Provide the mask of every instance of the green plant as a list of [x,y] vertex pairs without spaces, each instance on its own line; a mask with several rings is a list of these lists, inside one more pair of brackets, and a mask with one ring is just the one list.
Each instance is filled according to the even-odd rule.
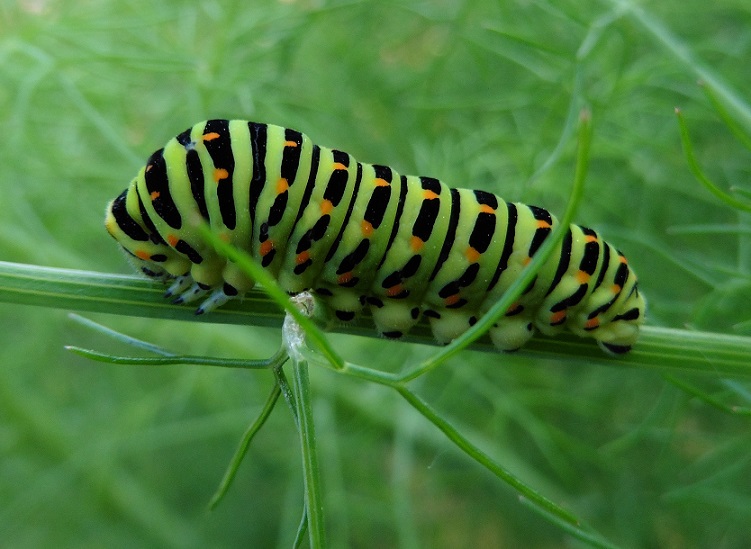
[[[96,365],[60,351],[64,343],[101,349],[101,338],[53,311],[16,303],[91,310],[99,322],[192,356],[273,356],[283,319],[276,305],[259,294],[199,321],[185,322],[193,313],[161,302],[161,290],[136,277],[93,274],[126,270],[100,226],[103,206],[157,144],[194,120],[213,116],[242,117],[309,129],[322,144],[340,146],[366,161],[387,162],[408,173],[425,173],[562,212],[573,162],[571,140],[580,106],[591,105],[596,123],[587,188],[576,220],[603,230],[633,260],[649,302],[649,324],[632,358],[615,362],[575,340],[537,340],[521,355],[486,353],[481,340],[409,386],[464,437],[529,485],[591,525],[608,540],[623,546],[744,546],[748,541],[747,383],[742,376],[748,344],[748,219],[696,186],[682,158],[671,108],[682,105],[703,167],[711,180],[748,181],[748,159],[694,85],[698,77],[709,84],[738,126],[746,126],[748,77],[739,60],[747,57],[748,10],[741,1],[711,7],[694,0],[643,7],[627,2],[500,3],[476,1],[429,4],[366,2],[179,3],[86,5],[25,2],[0,10],[1,113],[2,117],[0,257],[17,265],[4,264],[0,396],[3,506],[0,522],[3,538],[16,547],[102,545],[174,546],[241,545],[290,546],[297,532],[302,488],[292,415],[272,413],[256,435],[226,500],[209,516],[204,511],[248,414],[261,415],[276,382],[272,373],[184,366],[149,368]],[[518,495],[466,457],[393,390],[313,366],[309,371],[329,546],[437,546],[561,545],[569,536],[516,501]],[[387,373],[428,360],[435,348],[354,337],[371,329],[354,325],[346,336],[327,335],[337,353]],[[9,298],[8,279],[29,288],[31,274],[39,284]],[[133,354],[132,347],[113,341],[107,355]],[[268,328],[233,325],[251,316]],[[102,317],[114,308],[135,318]],[[667,370],[682,388],[663,380]]]

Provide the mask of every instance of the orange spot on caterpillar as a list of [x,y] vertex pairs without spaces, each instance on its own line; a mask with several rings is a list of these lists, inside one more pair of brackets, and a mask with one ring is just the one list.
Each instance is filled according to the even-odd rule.
[[153,168],[153,164],[148,164],[145,168],[145,172],[148,172]]
[[481,253],[474,248],[470,246],[465,252],[465,256],[470,263],[474,263],[477,262],[481,255]]
[[353,277],[353,273],[350,271],[351,272],[344,273],[340,275],[337,279],[337,283],[340,285],[345,284],[351,281]]
[[588,243],[597,242],[598,240],[598,238],[594,235],[587,235],[585,239],[585,242]]
[[220,138],[220,134],[217,132],[210,132],[203,135],[202,138],[203,141],[212,141],[212,140]]
[[590,275],[584,271],[580,270],[576,275],[576,279],[579,284],[584,284],[588,283],[590,279]]
[[614,294],[619,294],[622,290],[622,286],[618,284],[613,284],[611,287],[611,292]]
[[289,189],[289,184],[286,178],[280,178],[277,182],[276,186],[276,190],[277,194],[281,194],[285,192]]
[[525,266],[529,264],[532,258],[531,257],[527,257],[521,261],[522,265]]
[[480,213],[488,213],[492,214],[496,212],[495,211],[491,206],[485,204],[481,204],[479,210]]
[[274,249],[274,244],[272,240],[267,240],[263,242],[262,242],[259,248],[259,252],[262,257],[267,255],[269,253]]
[[459,294],[454,294],[444,299],[444,303],[446,306],[450,306],[458,302],[460,298]]
[[363,220],[361,226],[361,230],[363,235],[367,237],[370,237],[374,231],[373,225],[369,222],[365,220]]
[[309,251],[305,250],[297,255],[295,260],[297,265],[300,265],[305,263],[310,259],[310,255]]
[[179,241],[178,237],[172,234],[168,234],[166,240],[167,242],[170,246],[175,247]]
[[134,255],[138,258],[146,261],[150,260],[151,256],[152,255],[147,252],[142,250],[136,250],[135,252],[134,250]]
[[160,192],[158,191],[152,191],[149,196],[151,197],[149,198],[153,201],[159,198],[160,196]]
[[330,200],[326,200],[322,201],[320,206],[320,210],[323,215],[327,215],[330,214],[334,207],[333,204]]
[[547,229],[551,227],[551,225],[548,221],[544,220],[538,220],[536,225],[538,229]]
[[386,295],[390,297],[392,297],[401,294],[405,289],[403,285],[404,284],[399,283],[391,287],[386,290]]
[[226,169],[222,168],[218,168],[214,170],[213,177],[214,181],[218,184],[220,181],[229,177],[229,173]]
[[626,257],[622,255],[619,255],[619,262],[622,264],[626,264],[628,263]]
[[332,169],[335,170],[347,170],[347,166],[346,166],[342,163],[338,162],[334,162],[332,166]]
[[505,314],[508,316],[510,316],[518,313],[521,307],[521,303],[517,301],[512,304],[508,309]]
[[412,236],[410,239],[410,245],[411,249],[415,252],[419,252],[424,246],[425,242],[420,238],[416,236]]
[[429,190],[423,190],[423,198],[426,200],[431,200],[439,198],[439,195],[433,191]]
[[562,310],[551,314],[550,319],[550,324],[553,325],[558,324],[564,321],[566,317],[566,310]]
[[285,147],[296,148],[298,145],[298,143],[294,141],[288,140],[289,141],[285,141],[284,145]]
[[599,327],[599,319],[600,318],[597,317],[590,319],[585,323],[584,328],[590,330],[594,329],[598,327]]
[[378,187],[389,186],[389,182],[382,178],[375,178],[373,182],[374,186]]

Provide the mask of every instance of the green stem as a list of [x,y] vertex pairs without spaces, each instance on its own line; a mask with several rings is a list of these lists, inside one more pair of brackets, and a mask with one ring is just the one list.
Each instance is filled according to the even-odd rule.
[[577,524],[572,524],[550,513],[546,510],[534,505],[526,499],[522,499],[522,502],[528,506],[533,510],[543,516],[550,522],[556,525],[574,537],[583,541],[592,547],[596,547],[602,549],[618,549],[618,546],[613,544],[596,532]]
[[688,127],[680,109],[676,108],[675,111],[679,124],[681,138],[685,157],[690,170],[698,181],[712,194],[722,201],[733,207],[747,212],[751,212],[751,205],[739,200],[730,194],[725,192],[716,185],[705,175],[696,158],[691,141]]
[[244,434],[239,445],[228,466],[217,490],[213,496],[209,504],[209,509],[213,510],[223,498],[226,494],[234,479],[241,463],[247,453],[251,441],[265,423],[273,410],[281,393],[279,385],[275,384],[270,393],[264,406],[256,420],[251,424]]
[[175,355],[169,356],[147,357],[118,356],[73,346],[65,346],[65,349],[88,359],[104,363],[149,366],[160,366],[182,364],[244,369],[269,369],[272,359],[256,360],[235,359],[188,355]]
[[308,366],[306,361],[293,361],[295,402],[298,409],[299,429],[304,475],[305,501],[307,513],[310,545],[312,549],[325,548],[325,530],[319,466],[318,461],[308,373]]
[[751,408],[744,406],[726,404],[724,400],[711,395],[684,380],[668,374],[662,375],[666,380],[675,385],[683,391],[694,396],[705,403],[718,409],[725,413],[743,416],[751,416]]
[[466,454],[485,467],[539,507],[571,525],[577,526],[579,522],[575,516],[535,491],[494,461],[485,453],[471,443],[448,422],[442,418],[424,401],[405,387],[401,386],[396,389],[402,397],[439,429]]
[[720,101],[712,87],[701,80],[700,85],[706,95],[712,104],[715,110],[721,119],[738,141],[742,143],[747,150],[751,150],[751,139],[734,117],[728,111],[724,104]]
[[307,513],[306,509],[304,507],[301,518],[292,547],[293,549],[297,549],[301,547],[304,541],[308,526]]
[[[242,300],[229,303],[208,315],[195,316],[189,308],[169,304],[161,296],[163,289],[139,277],[60,269],[10,263],[0,261],[0,302],[27,304],[81,311],[95,311],[141,317],[165,318],[203,322],[282,327],[284,313],[267,297],[260,292],[251,292]],[[697,373],[719,377],[736,376],[751,377],[751,338],[745,336],[645,326],[633,351],[622,357],[607,356],[588,340],[565,333],[554,338],[534,337],[518,354],[531,360],[550,359],[577,364],[584,362],[614,367],[631,367],[654,370],[660,373],[665,371]],[[398,382],[399,376],[344,363],[343,368],[352,375],[387,385]],[[366,314],[363,321],[355,324],[335,326],[332,331],[368,337],[377,337]],[[428,325],[420,322],[405,340],[411,342],[435,345]],[[499,354],[486,336],[472,343],[472,349],[493,353],[495,360],[502,364],[505,355]]]

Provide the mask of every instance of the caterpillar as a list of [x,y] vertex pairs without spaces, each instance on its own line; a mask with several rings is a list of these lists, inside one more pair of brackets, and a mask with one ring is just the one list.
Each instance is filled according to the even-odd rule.
[[[229,262],[202,240],[195,227],[203,220],[226,241],[256,257],[290,295],[311,289],[343,321],[351,321],[368,306],[378,332],[389,338],[401,338],[422,316],[428,319],[436,341],[447,342],[463,333],[500,298],[551,233],[558,220],[542,207],[506,202],[490,192],[449,187],[433,177],[401,175],[389,166],[361,163],[344,151],[317,146],[304,133],[275,125],[236,120],[203,120],[175,137],[150,156],[128,187],[107,206],[105,227],[144,275],[171,283],[165,295],[178,303],[201,301],[196,314],[208,312],[251,289],[254,284],[234,263]],[[571,224],[562,241],[522,295],[488,332],[498,350],[518,350],[537,330],[551,336],[566,329],[582,337],[594,338],[607,353],[621,354],[631,350],[644,317],[645,303],[634,273],[623,254],[589,228]]]

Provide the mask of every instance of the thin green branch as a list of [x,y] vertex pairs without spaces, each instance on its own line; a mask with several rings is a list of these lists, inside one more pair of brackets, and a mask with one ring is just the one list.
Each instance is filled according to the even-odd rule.
[[303,542],[304,542],[308,527],[307,510],[303,508],[301,519],[297,529],[295,538],[292,545],[293,549],[297,549],[302,546]]
[[256,420],[250,425],[243,435],[242,439],[227,468],[218,488],[211,499],[209,505],[209,509],[213,510],[225,496],[228,491],[245,456],[253,439],[263,426],[273,410],[281,393],[279,385],[275,384]]
[[704,81],[700,81],[699,84],[715,110],[721,119],[738,141],[742,143],[747,150],[751,150],[751,137],[742,127],[733,116],[731,116],[728,110],[725,106],[719,99],[713,88]]
[[[68,318],[86,328],[105,336],[130,346],[158,355],[174,357],[175,354],[161,347],[147,341],[141,340],[120,332],[77,314],[71,313]],[[71,346],[69,350],[74,350]]]
[[751,213],[751,205],[744,202],[725,192],[716,185],[705,175],[698,162],[694,153],[687,124],[680,109],[676,107],[675,111],[679,124],[680,132],[684,153],[690,170],[698,181],[711,193],[718,198],[732,207]]
[[447,421],[439,416],[428,404],[403,385],[396,389],[402,397],[408,402],[422,415],[432,423],[465,453],[512,487],[529,500],[548,512],[569,524],[575,526],[580,523],[577,517],[543,496],[524,483],[515,476],[498,464],[484,452],[470,442]]
[[244,369],[279,369],[288,358],[285,349],[281,348],[269,358],[257,360],[222,358],[192,355],[180,355],[148,342],[127,335],[76,314],[69,314],[70,319],[89,329],[130,346],[158,355],[154,357],[144,357],[120,356],[82,348],[75,346],[65,346],[65,349],[91,360],[107,363],[116,364],[155,366],[178,364],[188,364],[213,366]]
[[273,369],[275,377],[277,383],[292,415],[296,427],[299,431],[299,417],[297,404],[295,400],[294,392],[282,368],[278,367]]
[[187,365],[196,365],[243,369],[269,369],[273,359],[257,360],[233,359],[191,355],[179,355],[147,357],[119,356],[74,346],[65,346],[65,349],[85,358],[99,362],[114,364],[119,364],[145,366],[163,366],[180,364]]
[[342,372],[343,373],[365,380],[394,388],[401,386],[404,382],[401,375],[381,371],[349,362],[347,362]]
[[604,538],[598,533],[579,524],[572,524],[562,519],[542,508],[532,502],[522,498],[521,502],[544,517],[550,522],[558,526],[569,534],[593,547],[604,549],[617,549],[618,546],[613,544]]
[[664,374],[663,377],[683,391],[699,399],[705,403],[728,414],[743,416],[751,416],[751,408],[737,405],[727,405],[724,401],[709,394],[684,380],[668,374]]
[[308,373],[308,365],[304,360],[293,360],[294,384],[295,400],[299,418],[299,430],[303,465],[306,509],[307,513],[310,545],[312,549],[318,549],[326,547],[325,540],[325,526],[323,518],[323,506],[321,489],[320,472],[318,461]]

